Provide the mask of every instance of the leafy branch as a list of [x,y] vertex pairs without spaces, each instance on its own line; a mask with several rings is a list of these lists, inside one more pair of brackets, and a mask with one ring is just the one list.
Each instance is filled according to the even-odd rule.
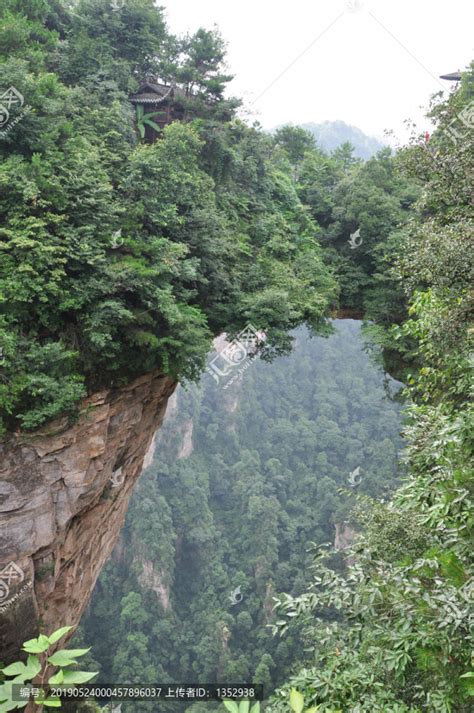
[[[238,704],[232,700],[223,700],[224,705],[230,713],[249,713],[249,701],[242,701]],[[260,703],[256,702],[250,709],[250,713],[260,713]]]
[[161,132],[161,127],[151,118],[157,115],[156,111],[144,113],[144,109],[143,105],[137,105],[136,109],[136,113],[137,127],[141,138],[143,139],[145,136],[145,127],[146,125],[152,128],[157,132]]
[[[51,648],[59,642],[61,638],[74,627],[65,626],[52,633],[49,637],[41,633],[38,638],[25,641],[22,648],[28,655],[26,664],[20,661],[15,662],[0,670],[9,680],[3,681],[0,685],[0,713],[3,713],[25,707],[30,698],[41,711],[43,706],[61,708],[61,702],[59,697],[48,696],[45,689],[50,686],[73,685],[86,683],[98,673],[80,671],[69,668],[77,664],[77,659],[87,653],[91,649],[62,649],[50,654]],[[21,684],[20,692],[23,700],[14,700],[13,689],[14,684]],[[57,668],[55,675],[48,675],[51,667]]]

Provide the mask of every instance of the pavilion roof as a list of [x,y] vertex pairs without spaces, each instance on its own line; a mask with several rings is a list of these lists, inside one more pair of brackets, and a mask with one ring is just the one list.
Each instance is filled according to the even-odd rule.
[[170,100],[177,98],[184,98],[185,94],[184,91],[172,85],[167,85],[155,82],[145,81],[135,93],[130,96],[130,101],[135,104],[157,104],[169,99]]
[[444,75],[440,75],[440,78],[451,81],[460,81],[462,73],[458,70],[457,72],[449,73]]

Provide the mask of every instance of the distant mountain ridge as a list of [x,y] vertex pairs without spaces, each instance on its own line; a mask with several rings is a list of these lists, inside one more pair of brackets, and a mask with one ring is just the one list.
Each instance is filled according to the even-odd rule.
[[355,148],[354,155],[359,158],[366,160],[375,154],[382,148],[387,145],[376,138],[366,134],[360,129],[354,126],[348,124],[341,120],[331,121],[328,120],[321,123],[316,123],[312,122],[301,124],[300,126],[313,134],[320,148],[327,152],[331,152],[345,142],[350,142]]

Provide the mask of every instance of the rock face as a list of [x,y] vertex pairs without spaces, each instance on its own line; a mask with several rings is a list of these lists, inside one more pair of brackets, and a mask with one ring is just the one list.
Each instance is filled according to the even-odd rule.
[[169,610],[170,604],[170,591],[169,586],[165,584],[165,576],[164,572],[156,570],[152,561],[146,560],[142,560],[142,571],[138,578],[141,585],[146,588],[151,589],[155,593],[165,612]]
[[179,459],[186,459],[192,454],[193,450],[193,432],[194,424],[192,418],[185,421],[183,425],[182,444],[177,457],[179,461]]
[[171,379],[155,372],[141,377],[125,387],[96,393],[85,400],[77,422],[71,427],[63,418],[32,434],[11,435],[0,447],[0,660],[6,663],[18,658],[20,646],[24,640],[38,635],[39,627],[47,634],[62,626],[78,623],[97,578],[117,539],[124,520],[131,494],[156,431],[163,420],[168,399],[177,386]]
[[344,522],[342,523],[335,523],[335,535],[334,548],[337,550],[345,550],[353,543],[357,536],[357,532],[346,523]]

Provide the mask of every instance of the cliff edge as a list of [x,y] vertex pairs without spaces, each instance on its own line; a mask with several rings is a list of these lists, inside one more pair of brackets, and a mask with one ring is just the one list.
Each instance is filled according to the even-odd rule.
[[170,378],[154,372],[138,378],[126,386],[96,393],[84,400],[78,420],[71,426],[62,418],[31,434],[10,435],[0,446],[0,648],[4,664],[16,659],[23,641],[38,635],[39,627],[46,633],[68,624],[77,625],[99,574],[115,543],[122,527],[130,498],[155,432],[161,425],[168,400],[177,384]]

